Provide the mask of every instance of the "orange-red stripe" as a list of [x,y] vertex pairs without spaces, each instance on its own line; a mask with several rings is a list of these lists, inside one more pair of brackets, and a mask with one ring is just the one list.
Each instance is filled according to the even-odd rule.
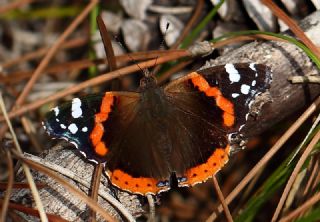
[[181,183],[180,185],[190,185],[190,186],[206,181],[206,180],[214,175],[228,162],[229,158],[230,146],[228,145],[224,148],[216,148],[212,155],[211,155],[205,163],[199,165],[189,169],[186,172],[186,176],[187,180],[186,181]]
[[106,147],[104,142],[100,141],[95,147],[95,152],[101,156],[105,156],[107,154],[108,150],[108,148]]
[[93,130],[90,135],[91,143],[92,141],[93,146],[96,146],[101,140],[104,132],[104,128],[102,124],[100,123],[96,123],[93,129]]
[[229,127],[233,126],[235,122],[234,110],[234,106],[232,102],[223,96],[220,90],[216,87],[211,87],[204,77],[196,73],[195,77],[191,78],[191,80],[194,86],[198,87],[199,91],[203,92],[209,97],[214,97],[216,101],[217,106],[222,110],[224,111],[223,116],[224,125],[228,126]]
[[104,128],[102,123],[106,121],[108,119],[109,115],[112,110],[112,106],[114,102],[114,96],[111,92],[107,92],[103,98],[102,101],[100,108],[100,112],[95,115],[95,124],[93,129],[90,135],[90,139],[93,146],[94,146],[94,150],[97,155],[101,156],[105,156],[108,152],[108,148],[102,140],[102,139],[104,132]]
[[108,173],[112,184],[124,190],[131,191],[129,192],[137,193],[145,195],[149,193],[154,193],[152,194],[158,193],[161,189],[161,188],[157,186],[157,180],[152,178],[142,177],[133,177],[119,169],[117,169],[112,172]]

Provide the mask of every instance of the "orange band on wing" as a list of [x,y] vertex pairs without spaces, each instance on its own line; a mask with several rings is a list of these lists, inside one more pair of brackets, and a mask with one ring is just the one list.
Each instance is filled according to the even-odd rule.
[[214,97],[217,98],[222,96],[221,91],[216,87],[211,87],[209,88],[205,91],[204,91],[206,95],[210,97]]
[[97,123],[101,123],[107,120],[108,116],[109,113],[99,113],[95,115],[95,122]]
[[95,146],[100,142],[103,135],[104,131],[103,125],[100,123],[96,123],[93,129],[93,130],[90,135],[91,143],[92,141],[93,146]]
[[112,172],[108,173],[110,179],[112,184],[124,190],[129,191],[134,193],[138,193],[144,195],[150,193],[154,194],[160,192],[161,188],[157,186],[158,181],[152,178],[140,177],[136,178],[122,171],[122,170],[117,169]]
[[227,112],[224,112],[223,114],[224,124],[229,127],[233,126],[233,125],[235,121],[235,117],[234,115]]
[[204,77],[196,73],[193,74],[197,74],[195,76],[191,78],[192,84],[196,87],[198,87],[199,91],[203,92],[209,97],[214,97],[216,101],[217,106],[222,110],[224,111],[223,118],[224,122],[224,126],[225,125],[229,127],[233,126],[235,122],[234,111],[234,106],[231,101],[230,101],[222,95],[221,91],[216,87],[211,87]]
[[229,158],[230,147],[228,144],[226,148],[217,148],[205,163],[189,169],[186,172],[186,176],[187,180],[186,181],[181,183],[180,185],[185,185],[192,186],[198,183],[200,183],[206,181],[206,180],[214,175],[228,162]]
[[234,114],[234,108],[232,103],[227,99],[221,95],[221,96],[216,97],[216,101],[218,106],[224,111],[230,114]]
[[98,155],[103,156],[105,156],[106,155],[108,151],[107,147],[106,147],[104,142],[100,141],[95,147],[95,151]]
[[108,149],[102,139],[104,132],[104,128],[102,123],[106,121],[112,109],[112,106],[114,102],[114,96],[112,93],[108,92],[109,93],[106,93],[102,100],[102,102],[100,108],[100,112],[95,115],[95,124],[93,129],[90,135],[90,139],[93,146],[94,146],[94,150],[96,154],[100,156],[104,156],[108,153]]
[[100,109],[100,113],[107,113],[107,114],[111,112],[111,108],[114,102],[114,95],[109,92],[110,93],[106,93],[102,101]]

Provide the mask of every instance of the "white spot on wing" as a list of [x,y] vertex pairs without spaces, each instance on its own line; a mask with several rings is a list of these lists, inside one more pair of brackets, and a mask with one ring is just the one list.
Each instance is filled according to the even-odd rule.
[[59,109],[60,108],[56,107],[52,109],[55,113],[55,116],[58,116],[59,114]]
[[81,104],[81,100],[78,98],[74,98],[72,101],[72,105],[71,109],[72,115],[73,118],[77,118],[81,117],[82,113]]
[[82,132],[87,132],[88,130],[88,128],[87,127],[83,127],[82,130]]
[[231,82],[231,83],[235,82],[239,82],[241,77],[237,69],[236,70],[233,64],[226,64],[225,67],[226,71],[229,75],[229,79]]
[[242,85],[241,86],[241,93],[247,95],[249,93],[250,87],[249,85],[244,84]]
[[251,84],[251,86],[255,86],[256,84],[256,80],[253,80]]
[[237,93],[232,93],[232,95],[230,95],[234,98],[236,98],[240,95]]
[[77,125],[73,123],[69,125],[68,128],[71,133],[74,134],[78,131],[78,127],[76,126]]
[[60,124],[60,126],[62,129],[66,129],[67,128],[64,124]]
[[254,71],[256,72],[257,71],[255,67],[255,63],[250,63],[249,68]]
[[60,122],[58,118],[56,118],[56,122]]

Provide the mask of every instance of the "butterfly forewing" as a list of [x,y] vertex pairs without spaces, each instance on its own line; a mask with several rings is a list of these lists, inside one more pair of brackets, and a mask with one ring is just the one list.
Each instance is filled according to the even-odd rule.
[[272,75],[270,68],[267,66],[262,64],[248,63],[240,63],[238,64],[228,64],[205,69],[198,71],[208,82],[211,86],[215,86],[219,88],[223,96],[230,101],[231,100],[234,107],[235,119],[235,123],[232,128],[232,130],[239,130],[240,127],[244,126],[250,111],[251,106],[256,96],[266,91],[270,86]]
[[[112,109],[120,104],[129,114],[133,106],[133,104],[139,100],[139,94],[135,93],[110,92],[103,94],[96,94],[74,99],[60,106],[53,108],[47,115],[43,125],[49,135],[56,138],[61,138],[66,140],[73,144],[89,161],[106,163],[106,153],[109,152],[109,148],[104,140],[106,127],[104,126],[108,121],[108,117],[119,111]],[[126,114],[122,109],[123,118],[126,118]]]
[[[165,90],[169,93],[177,92],[178,89],[186,82],[192,83],[192,86],[198,89],[202,94],[204,99],[208,101],[211,99],[215,99],[215,107],[225,112],[226,121],[231,122],[228,124],[221,124],[229,131],[237,131],[242,126],[244,126],[248,116],[250,107],[256,96],[266,91],[270,86],[272,75],[270,68],[262,64],[248,63],[240,63],[236,64],[229,64],[211,67],[198,71],[172,82],[166,86]],[[233,115],[234,117],[234,121],[231,120]],[[228,113],[230,114],[230,118],[228,118]],[[219,124],[218,121],[213,124]],[[204,84],[208,84],[208,86],[204,86]],[[217,96],[217,94],[221,94],[221,96]],[[181,95],[175,94],[179,97]]]
[[97,159],[92,151],[90,139],[88,136],[92,130],[94,126],[94,119],[95,115],[99,110],[103,95],[97,94],[81,98],[75,98],[71,101],[63,104],[52,109],[47,115],[43,125],[47,133],[51,136],[55,138],[62,138],[68,141],[74,145],[89,159]]

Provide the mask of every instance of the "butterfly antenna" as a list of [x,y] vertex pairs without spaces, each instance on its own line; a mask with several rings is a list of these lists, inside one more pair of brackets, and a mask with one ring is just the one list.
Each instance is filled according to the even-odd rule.
[[[164,49],[164,45],[165,37],[169,28],[170,23],[168,21],[166,24],[166,28],[164,34],[162,35],[162,39],[160,44],[159,49],[162,50]],[[155,60],[154,67],[155,67],[152,72],[153,77],[154,76],[156,68],[155,66],[157,65],[157,61],[159,57],[158,55]]]
[[[142,69],[139,65],[137,61],[138,60],[136,60],[129,54],[126,55],[131,59],[132,63],[133,62],[137,65],[140,70],[144,75],[144,76],[148,75],[148,73],[147,69]],[[123,45],[118,38],[118,36],[114,36],[114,37],[122,49],[124,49],[124,46]]]

